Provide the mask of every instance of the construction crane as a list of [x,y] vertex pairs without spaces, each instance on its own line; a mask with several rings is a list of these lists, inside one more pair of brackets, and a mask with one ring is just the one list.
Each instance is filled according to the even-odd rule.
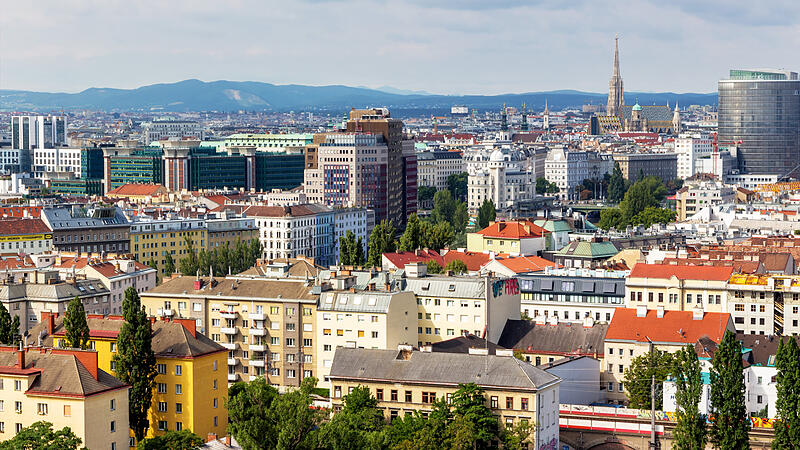
[[438,120],[441,119],[447,119],[447,117],[439,116],[432,116],[432,118],[434,122],[434,135],[438,134]]
[[[732,141],[718,142],[718,133],[713,133],[712,148],[712,171],[715,176],[717,175],[718,168],[717,166],[719,157],[718,144],[729,145],[738,145],[742,144],[742,140],[736,141]],[[719,174],[720,180],[722,180],[722,173]]]

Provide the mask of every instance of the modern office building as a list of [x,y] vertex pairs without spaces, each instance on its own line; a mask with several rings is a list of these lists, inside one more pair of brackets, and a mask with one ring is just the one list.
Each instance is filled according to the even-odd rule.
[[800,172],[796,171],[800,158],[800,80],[797,73],[777,70],[731,70],[729,79],[719,80],[718,139],[720,146],[736,145],[740,172],[756,175],[767,174],[782,176]]
[[62,116],[12,116],[11,120],[12,148],[28,150],[60,147],[67,145],[66,134],[66,117]]
[[203,132],[201,124],[195,121],[167,119],[157,119],[150,122],[146,122],[142,124],[142,138],[146,146],[155,141],[170,138],[177,138],[190,137],[198,139],[203,139]]

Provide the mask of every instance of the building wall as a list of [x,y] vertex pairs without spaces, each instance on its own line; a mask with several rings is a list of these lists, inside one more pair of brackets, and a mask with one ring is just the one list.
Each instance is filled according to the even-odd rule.
[[594,358],[584,357],[555,366],[550,368],[542,367],[545,371],[558,377],[562,380],[559,386],[559,403],[565,404],[582,405],[589,405],[593,403],[602,401],[600,387],[600,361]]
[[[700,305],[705,312],[726,312],[726,281],[704,280],[680,280],[674,277],[670,279],[642,278],[629,277],[626,281],[626,308],[635,308],[639,305],[643,305],[650,309],[662,307],[666,310],[689,311]],[[699,297],[702,301],[698,302]]]

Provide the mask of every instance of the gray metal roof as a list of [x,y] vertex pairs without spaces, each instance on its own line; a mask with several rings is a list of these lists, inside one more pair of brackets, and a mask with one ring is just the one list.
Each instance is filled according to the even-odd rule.
[[417,296],[444,297],[473,299],[486,297],[485,278],[479,278],[454,277],[440,276],[427,276],[420,278],[406,278],[406,283],[405,290],[414,292]]
[[583,295],[625,297],[625,278],[602,278],[571,276],[528,274],[522,274],[518,276],[520,288],[521,292],[536,292],[558,294]]
[[98,280],[79,280],[74,284],[67,282],[61,282],[54,284],[43,284],[29,283],[0,285],[0,301],[17,301],[26,299],[44,301],[68,301],[77,296],[81,298],[89,296],[104,295],[109,293],[108,289]]
[[318,308],[319,311],[339,311],[348,312],[387,313],[392,299],[397,293],[369,291],[355,292],[339,292],[330,291],[321,293]]
[[402,383],[419,384],[441,384],[454,386],[460,384],[475,383],[479,386],[531,390],[535,391],[545,386],[560,382],[559,378],[512,356],[474,355],[459,353],[437,353],[413,351],[404,359],[398,350],[368,349],[339,347],[336,351],[330,373],[330,378],[373,380]]
[[[121,209],[117,207],[92,209],[88,210],[81,208],[54,207],[42,209],[41,215],[46,224],[54,231],[76,229],[85,230],[83,229],[129,226],[129,222]],[[101,217],[101,209],[104,212],[113,208],[113,214]],[[94,210],[98,213],[93,215]]]

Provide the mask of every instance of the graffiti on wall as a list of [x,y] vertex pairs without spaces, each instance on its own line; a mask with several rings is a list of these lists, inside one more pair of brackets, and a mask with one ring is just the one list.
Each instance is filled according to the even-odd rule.
[[517,279],[512,278],[510,279],[506,279],[494,281],[492,284],[492,289],[493,297],[497,297],[503,295],[519,295],[520,291],[519,283]]
[[558,441],[556,438],[552,438],[549,442],[541,444],[539,448],[539,450],[557,450],[558,448]]

